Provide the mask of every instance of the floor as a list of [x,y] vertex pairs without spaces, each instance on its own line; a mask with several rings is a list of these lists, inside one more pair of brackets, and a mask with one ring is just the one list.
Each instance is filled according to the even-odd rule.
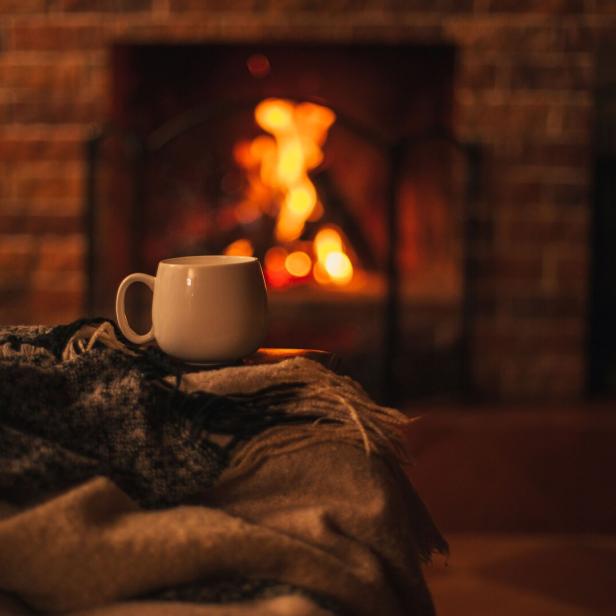
[[422,417],[408,427],[408,448],[414,463],[408,468],[409,476],[442,530],[448,532],[521,532],[555,534],[616,534],[616,492],[614,482],[616,463],[616,402],[606,409],[587,405],[564,409],[537,406],[515,410],[491,406],[484,408],[463,407],[446,410],[415,408],[409,414]]
[[436,604],[438,616],[592,616],[616,614],[616,601],[613,596],[616,585],[616,535],[584,535],[457,533],[448,533],[451,554],[447,561],[442,557],[426,567],[426,575]]
[[425,569],[439,616],[592,616],[616,614],[616,495],[613,470],[616,466],[616,416],[613,404],[606,408],[588,404],[573,408],[538,408],[507,409],[499,408],[411,409],[411,414],[423,417],[409,427],[408,444],[414,463],[407,472],[449,541],[452,552],[447,562],[441,558]]

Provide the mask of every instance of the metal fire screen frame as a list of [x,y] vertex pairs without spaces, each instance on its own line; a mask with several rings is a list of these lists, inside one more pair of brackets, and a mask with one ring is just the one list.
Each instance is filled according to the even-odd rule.
[[[398,355],[400,335],[400,300],[399,225],[398,191],[406,154],[438,141],[447,144],[464,158],[466,172],[466,184],[462,202],[462,240],[463,246],[461,320],[461,332],[459,344],[459,380],[462,396],[469,399],[472,395],[471,356],[472,313],[474,308],[473,277],[473,260],[469,250],[476,223],[475,205],[478,199],[481,158],[481,149],[478,144],[463,143],[448,131],[433,131],[417,136],[391,136],[379,133],[352,118],[321,99],[306,97],[278,96],[293,102],[311,102],[329,107],[336,115],[336,123],[341,125],[366,142],[384,151],[389,162],[389,179],[387,193],[386,223],[388,244],[385,269],[386,283],[386,296],[383,308],[383,332],[382,399],[389,403],[395,403],[398,399],[399,386],[395,373],[395,365]],[[140,271],[140,221],[145,202],[145,171],[148,159],[185,133],[232,113],[250,110],[263,98],[239,101],[226,101],[199,107],[176,116],[145,136],[107,125],[91,134],[85,144],[86,168],[84,192],[84,223],[87,239],[85,262],[86,280],[85,313],[92,316],[95,311],[96,258],[110,247],[98,246],[97,227],[97,170],[101,157],[102,146],[109,137],[119,137],[131,154],[132,174],[132,213],[129,233],[132,240],[131,268]]]

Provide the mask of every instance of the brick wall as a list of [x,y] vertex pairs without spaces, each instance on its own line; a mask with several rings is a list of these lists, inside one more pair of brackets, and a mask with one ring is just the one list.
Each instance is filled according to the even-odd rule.
[[598,43],[616,35],[616,1],[607,0],[236,0],[0,0],[0,322],[53,322],[69,320],[80,314],[84,279],[82,263],[84,248],[81,219],[83,170],[82,143],[92,125],[104,120],[108,103],[108,47],[114,41],[287,40],[453,42],[458,45],[460,62],[456,81],[457,129],[461,138],[481,143],[485,150],[483,195],[472,252],[477,268],[473,373],[480,391],[488,396],[570,398],[581,394],[584,380],[590,174],[595,53]]

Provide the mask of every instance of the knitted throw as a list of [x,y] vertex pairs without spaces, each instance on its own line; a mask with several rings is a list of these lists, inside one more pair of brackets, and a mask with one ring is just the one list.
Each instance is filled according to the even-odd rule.
[[[282,410],[284,403],[298,388],[297,384],[262,389],[250,395],[220,396],[204,392],[185,394],[162,378],[175,368],[163,356],[152,351],[139,352],[119,343],[109,322],[97,323],[96,328],[78,322],[63,328],[13,327],[0,329],[0,489],[4,498],[22,503],[39,498],[97,475],[106,475],[143,506],[156,507],[177,504],[197,495],[214,482],[228,462],[230,452],[237,443],[273,425],[297,420],[286,416]],[[88,352],[74,353],[75,334],[102,331],[115,343],[110,346],[95,340]],[[210,434],[231,435],[231,440],[223,447],[210,438]]]
[[[94,477],[106,476],[144,508],[157,509],[198,502],[223,473],[248,474],[265,457],[290,451],[309,442],[342,441],[353,443],[367,453],[397,462],[401,454],[399,427],[410,421],[403,414],[374,404],[356,383],[306,359],[288,360],[277,365],[241,366],[195,373],[156,350],[136,347],[123,339],[111,322],[99,319],[55,327],[0,327],[0,499],[20,506],[33,504]],[[417,548],[421,558],[427,559],[434,550],[445,551],[446,545],[419,501],[416,525]],[[240,579],[220,582],[229,595],[236,598],[276,594],[276,582]],[[167,589],[159,596],[189,600],[223,600],[225,595],[199,583],[189,590]]]

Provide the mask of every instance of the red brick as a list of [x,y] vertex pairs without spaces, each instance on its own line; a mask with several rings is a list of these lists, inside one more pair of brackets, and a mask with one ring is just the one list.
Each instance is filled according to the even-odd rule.
[[44,56],[37,58],[30,58],[27,64],[7,53],[0,61],[0,82],[6,87],[30,91],[38,91],[45,97],[62,95],[71,96],[86,87],[90,68],[89,61],[79,56],[66,57],[66,53],[54,60]]
[[591,130],[593,127],[593,110],[591,104],[587,105],[569,105],[563,106],[562,112],[563,114],[562,124],[563,132],[573,131],[580,132],[586,135],[591,135]]
[[536,143],[526,142],[520,145],[519,156],[527,163],[533,165],[538,165],[543,164],[564,167],[579,167],[586,168],[590,165],[591,159],[591,153],[590,144],[548,143],[544,142]]
[[[523,168],[515,169],[512,164],[509,173],[502,171],[499,178],[497,174],[491,186],[491,198],[496,199],[504,206],[518,207],[520,211],[535,211],[537,207],[551,205],[557,207],[586,208],[589,203],[590,180],[584,168],[572,168],[570,178],[567,177],[566,168],[538,167],[531,175],[530,168]],[[542,172],[546,177],[541,179]]]
[[0,235],[0,288],[5,289],[12,289],[17,288],[28,280],[31,272],[36,262],[36,255],[37,247],[36,238],[30,235],[21,234],[19,235]]
[[37,177],[28,175],[19,177],[16,181],[14,188],[14,198],[25,202],[32,201],[57,200],[59,199],[71,202],[80,198],[83,192],[83,181],[78,175],[68,176],[61,176]]
[[8,253],[27,253],[31,251],[36,242],[34,238],[27,234],[21,234],[17,235],[4,235],[0,236],[0,254]]
[[572,292],[587,293],[589,285],[590,264],[587,258],[578,258],[564,255],[559,257],[556,262],[556,282],[558,289],[566,293]]
[[174,12],[196,12],[229,11],[232,5],[233,11],[243,11],[281,13],[295,12],[332,14],[337,13],[351,13],[355,11],[377,11],[382,12],[389,11],[401,13],[432,12],[452,13],[467,12],[473,9],[473,0],[389,0],[385,3],[381,0],[364,0],[359,7],[356,0],[237,0],[231,5],[224,0],[169,0],[170,9]]
[[528,164],[523,160],[505,160],[500,162],[503,168],[499,179],[506,183],[520,181],[539,181],[543,185],[564,183],[572,185],[583,186],[587,185],[589,181],[589,174],[588,169],[584,167],[568,166],[562,166],[551,163],[535,164]]
[[579,20],[567,21],[562,24],[560,30],[560,38],[559,47],[566,51],[591,51],[595,48],[600,35],[597,27],[589,25],[585,20],[581,19]]
[[[169,0],[169,7],[172,12],[205,12],[225,10],[228,11],[230,7],[229,3],[225,0]],[[233,11],[255,10],[260,11],[266,10],[267,5],[271,2],[260,2],[257,0],[236,0],[233,4]]]
[[574,355],[578,353],[585,340],[585,329],[582,321],[575,319],[558,319],[554,320],[534,319],[507,323],[500,327],[479,327],[476,333],[476,352],[483,354],[497,355],[504,350],[509,354],[518,355],[535,351],[539,348],[549,350],[549,354],[561,354]]
[[30,305],[27,298],[28,290],[22,287],[18,288],[4,288],[0,287],[0,323],[4,325],[23,324],[31,324],[32,322],[30,315]]
[[538,3],[537,0],[488,0],[487,9],[492,14],[503,12],[543,14],[551,15],[583,12],[585,8],[585,0],[542,0]]
[[3,199],[3,210],[0,218],[5,219],[9,222],[16,216],[22,216],[24,220],[24,225],[35,224],[33,221],[38,218],[49,221],[55,218],[75,218],[82,215],[82,196],[70,198],[53,198],[39,195],[28,200]]
[[32,272],[31,279],[32,288],[35,292],[40,291],[48,292],[53,291],[81,293],[84,288],[84,275],[82,271],[72,269],[68,270],[56,269],[36,269]]
[[553,24],[528,24],[518,25],[488,18],[474,17],[460,17],[447,20],[445,24],[445,32],[458,43],[478,50],[547,51],[558,49],[559,34]]
[[[80,215],[53,214],[52,212],[47,214],[34,214],[30,213],[8,214],[0,213],[0,233],[24,233],[38,235],[48,233],[60,233],[58,234],[81,232],[83,229],[83,221]],[[81,209],[81,202],[70,204],[70,210],[77,211]],[[53,204],[46,204],[53,210]]]
[[25,311],[27,322],[38,324],[54,324],[67,323],[82,316],[83,294],[83,288],[51,288],[33,289],[25,295],[22,305]]
[[37,267],[40,271],[54,270],[82,270],[84,265],[85,244],[83,235],[79,234],[73,234],[71,235],[46,235],[41,237],[39,241],[39,245]]
[[18,131],[11,135],[4,135],[0,132],[0,159],[13,162],[45,160],[50,161],[65,161],[72,160],[77,161],[83,159],[83,138],[77,138],[70,135],[64,138],[61,133],[51,134],[46,138],[40,134],[27,135],[23,130],[20,135]]
[[508,358],[506,364],[507,370],[501,373],[503,377],[499,382],[498,394],[502,399],[523,401],[532,400],[569,400],[578,398],[582,395],[584,382],[584,366],[578,357],[565,355],[552,358],[549,362],[542,361],[542,356],[530,355],[517,358]]
[[83,193],[83,169],[81,163],[47,162],[21,163],[13,175],[11,196],[14,201],[41,201],[45,199],[57,199],[70,200],[79,199]]
[[18,14],[41,13],[46,12],[49,6],[49,0],[2,0],[0,3],[0,14]]
[[495,62],[490,60],[470,59],[464,59],[461,64],[456,79],[457,85],[462,88],[481,89],[490,89],[496,86],[498,77],[503,71],[503,67]]
[[505,182],[496,185],[500,189],[497,193],[501,199],[501,203],[526,205],[535,208],[536,204],[542,201],[543,191],[543,186],[540,180],[536,179],[518,179]]
[[514,319],[525,318],[543,318],[547,320],[562,318],[575,318],[584,319],[586,308],[586,298],[577,296],[565,297],[547,297],[544,295],[528,293],[526,297],[511,298],[507,303],[507,309]]
[[[443,32],[442,25],[436,20],[429,20],[424,23],[414,21],[395,23],[359,23],[350,25],[349,30],[350,37],[354,41],[371,42],[403,43],[411,41],[418,44],[426,43],[433,44],[443,40]],[[333,29],[335,38],[335,30],[341,31],[342,25],[336,24]],[[309,29],[306,29],[306,36],[310,36]],[[331,32],[327,37],[332,38]]]
[[594,70],[591,63],[578,64],[573,62],[569,62],[558,66],[548,66],[537,63],[515,63],[511,66],[509,76],[509,86],[514,89],[529,89],[550,90],[557,89],[580,90],[589,90],[593,85]]
[[590,197],[590,187],[589,183],[570,182],[563,181],[561,182],[546,182],[543,186],[544,200],[566,207],[588,208]]
[[[456,14],[457,13],[463,13],[473,11],[475,0],[389,0],[388,4],[392,9],[411,12],[411,13],[418,12],[426,13],[431,11],[435,12]],[[372,0],[372,2],[367,3],[369,8],[376,10],[382,9],[383,5],[382,0]],[[352,0],[347,0],[350,7],[357,7],[357,3]]]
[[109,34],[109,29],[102,25],[64,24],[55,24],[51,25],[43,24],[34,25],[17,21],[8,31],[9,42],[9,48],[15,50],[57,51],[62,50],[82,50],[103,49]]
[[107,105],[107,101],[97,98],[83,97],[78,95],[74,97],[52,99],[43,99],[32,101],[17,101],[12,106],[12,120],[17,123],[34,124],[62,125],[68,122],[85,124],[104,121]]
[[527,282],[540,279],[543,269],[543,262],[540,254],[527,254],[517,255],[508,254],[504,255],[500,255],[488,261],[486,260],[475,265],[474,271],[478,278],[484,279],[495,278],[501,283],[508,284],[514,281],[520,281]]
[[490,314],[502,310],[501,305],[506,305],[511,302],[525,302],[530,294],[545,294],[543,276],[538,276],[530,278],[506,278],[495,276],[475,276],[474,281],[474,300],[479,306],[479,311],[473,313],[473,321],[481,319],[484,312]]
[[59,0],[59,8],[66,12],[106,12],[113,13],[117,12],[122,13],[148,11],[152,8],[152,0]]
[[566,245],[585,245],[588,240],[588,225],[586,219],[582,221],[575,220],[569,221],[565,217],[558,219],[546,219],[542,217],[523,216],[509,217],[504,225],[503,235],[508,244],[522,246],[529,243],[542,245],[555,242],[561,242]]
[[499,140],[511,137],[517,139],[523,134],[530,139],[547,136],[549,125],[549,117],[553,107],[546,103],[531,103],[493,102],[486,100],[459,100],[457,112],[459,122],[465,129],[473,132],[482,137],[498,135]]
[[539,348],[548,349],[551,354],[560,354],[574,357],[580,353],[585,341],[585,331],[583,327],[577,327],[568,331],[558,327],[559,323],[555,323],[551,322],[542,324],[541,328],[530,337],[528,348],[530,350]]
[[14,90],[10,89],[3,89],[0,85],[0,126],[12,123],[13,121],[13,109],[16,98],[16,94]]
[[593,0],[593,8],[595,12],[599,14],[612,15],[616,15],[616,4],[611,0]]

